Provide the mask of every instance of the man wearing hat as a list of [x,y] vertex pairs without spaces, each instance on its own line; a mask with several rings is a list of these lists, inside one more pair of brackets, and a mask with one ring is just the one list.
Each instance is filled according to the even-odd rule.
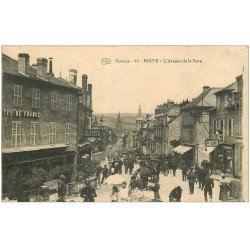
[[66,177],[63,175],[61,175],[58,181],[58,200],[56,201],[60,202],[64,202],[65,201],[66,191],[67,190],[66,183]]
[[95,189],[91,186],[91,184],[89,180],[88,179],[85,183],[85,187],[82,189],[81,193],[81,197],[85,199],[82,201],[87,202],[94,202],[94,197],[97,197]]

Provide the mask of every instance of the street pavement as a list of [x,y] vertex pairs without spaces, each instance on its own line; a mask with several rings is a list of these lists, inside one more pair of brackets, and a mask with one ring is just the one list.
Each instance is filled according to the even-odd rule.
[[[159,189],[161,199],[164,203],[169,201],[169,195],[172,190],[173,189],[178,186],[181,186],[182,190],[182,197],[181,201],[184,202],[203,202],[205,201],[204,196],[204,192],[203,190],[202,192],[200,188],[198,188],[198,184],[199,183],[195,184],[194,194],[190,194],[189,192],[189,188],[188,181],[182,181],[182,175],[180,170],[176,170],[176,176],[174,177],[172,173],[167,176],[160,174],[160,178],[159,182],[160,186],[160,191]],[[96,202],[110,202],[110,197],[112,190],[112,185],[103,184],[96,190],[97,196],[95,199]],[[218,202],[219,200],[219,181],[214,180],[215,185],[213,189],[213,202]],[[68,197],[67,200],[68,201],[82,202],[83,199],[78,195],[77,197]],[[122,174],[122,177],[126,180],[127,184],[129,184],[131,176],[132,175],[126,174]],[[209,196],[208,199],[209,201]]]
[[[181,186],[182,190],[182,202],[204,202],[204,192],[203,190],[202,192],[200,188],[198,188],[198,184],[199,183],[195,184],[194,194],[190,194],[189,192],[189,188],[188,181],[182,181],[182,175],[180,170],[175,171],[177,172],[175,178],[172,173],[167,176],[162,175],[164,174],[160,174],[160,178],[159,182],[160,184],[160,188],[159,193],[160,191],[161,200],[165,202],[168,202],[169,198],[168,198],[170,193],[175,187],[180,186]],[[97,196],[96,201],[109,202],[110,200],[110,195],[112,190],[112,186],[106,185],[102,185],[100,189],[97,190]],[[214,181],[215,186],[213,190],[213,201],[219,201],[219,183],[218,181]],[[126,174],[122,174],[122,175],[128,184],[130,180],[131,175]]]
[[[182,181],[182,175],[181,170],[176,170],[176,176],[174,177],[172,172],[167,176],[160,174],[159,185],[160,183],[160,191],[159,189],[161,199],[164,203],[169,201],[169,195],[172,190],[179,185],[182,189],[182,197],[181,202],[205,202],[204,196],[204,192],[198,186],[198,182],[195,186],[194,190],[194,194],[189,194],[189,188],[188,181]],[[112,185],[103,184],[96,189],[97,196],[95,199],[96,202],[110,202],[110,197],[112,190]],[[219,202],[219,180],[214,180],[215,185],[213,189],[213,202]],[[83,200],[79,195],[77,196],[66,197],[66,201],[82,202]],[[131,175],[125,174],[125,170],[123,165],[123,174],[120,175],[124,178],[128,185],[130,181]],[[103,167],[108,164],[108,160],[107,158],[99,164]],[[56,196],[49,199],[56,201],[57,199],[57,193]],[[139,169],[136,164],[134,170]],[[208,199],[209,201],[209,196]]]

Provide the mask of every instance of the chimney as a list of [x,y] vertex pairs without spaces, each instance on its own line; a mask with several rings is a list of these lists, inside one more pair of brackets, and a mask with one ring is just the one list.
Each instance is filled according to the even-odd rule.
[[72,85],[76,86],[77,82],[77,70],[73,69],[70,69],[69,72],[69,81]]
[[49,75],[53,77],[54,77],[53,69],[52,65],[53,67],[52,62],[53,58],[51,56],[49,59]]
[[88,95],[92,96],[92,84],[87,84],[88,88],[87,90],[88,94]]
[[209,86],[203,86],[203,92],[207,91],[211,88]]
[[20,53],[18,56],[18,72],[22,74],[28,75],[29,71],[28,73],[29,65],[29,55],[25,53]]
[[92,84],[87,84],[88,87],[87,92],[87,106],[91,108],[92,110]]
[[236,77],[237,86],[238,88],[238,92],[242,93],[243,91],[243,75],[240,75]]
[[42,78],[46,78],[47,74],[47,68],[48,60],[45,58],[40,57],[38,58],[37,59],[37,76],[41,77]]
[[86,75],[82,75],[82,82],[83,96],[84,104],[86,107],[87,103],[87,86],[88,76]]

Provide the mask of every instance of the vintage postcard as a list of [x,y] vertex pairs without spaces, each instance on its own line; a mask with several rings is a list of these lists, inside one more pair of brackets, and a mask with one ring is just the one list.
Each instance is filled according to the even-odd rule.
[[248,56],[249,50],[248,46],[2,46],[2,118],[1,122],[2,138],[2,187],[1,202],[248,202]]

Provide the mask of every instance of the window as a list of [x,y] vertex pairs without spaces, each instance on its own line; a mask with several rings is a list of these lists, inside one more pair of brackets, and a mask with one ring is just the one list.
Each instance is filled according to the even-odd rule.
[[50,122],[49,125],[49,144],[52,145],[56,143],[56,123],[54,122]]
[[233,136],[233,119],[228,119],[228,123],[227,130],[228,131],[227,135],[229,136]]
[[215,120],[213,120],[213,134],[216,134],[217,128],[217,121]]
[[219,133],[220,134],[224,134],[224,126],[225,128],[224,124],[224,120],[222,119],[220,120],[218,120],[217,123],[217,130]]
[[51,105],[50,107],[52,110],[56,110],[57,108],[57,93],[56,92],[52,92],[51,95]]
[[32,93],[32,108],[39,108],[40,106],[40,89],[33,88]]
[[66,104],[66,109],[67,111],[71,111],[72,109],[72,95],[67,94],[69,95],[67,95]]
[[14,93],[13,106],[21,107],[22,105],[22,85],[14,85]]
[[30,142],[31,146],[38,146],[39,144],[39,123],[37,122],[31,122],[31,127]]
[[21,145],[21,121],[12,121],[12,126],[11,143],[11,147],[20,147]]
[[71,138],[72,124],[68,123],[66,124],[65,137],[65,141],[66,143],[70,143],[71,142]]

